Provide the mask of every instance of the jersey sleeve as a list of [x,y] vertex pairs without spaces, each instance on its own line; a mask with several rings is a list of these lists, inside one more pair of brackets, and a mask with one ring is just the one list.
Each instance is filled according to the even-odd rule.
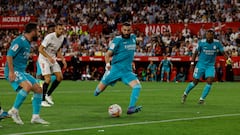
[[197,45],[196,47],[196,51],[200,52],[201,51],[201,47],[202,41],[200,40]]
[[41,44],[42,46],[47,47],[48,43],[49,45],[50,37],[52,36],[48,35],[44,38],[44,39]]
[[21,49],[21,43],[22,45],[21,40],[17,39],[15,39],[11,44],[7,53],[7,56],[12,56],[12,57],[16,56],[16,55]]
[[110,42],[109,47],[108,51],[109,50],[113,51],[117,48],[118,48],[120,40],[121,39],[116,37]]

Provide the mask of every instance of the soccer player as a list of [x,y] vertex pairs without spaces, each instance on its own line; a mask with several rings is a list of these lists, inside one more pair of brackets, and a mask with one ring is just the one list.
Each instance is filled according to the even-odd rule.
[[[117,36],[115,37],[109,45],[109,48],[105,56],[106,67],[106,71],[103,77],[98,85],[95,90],[94,95],[97,96],[102,92],[105,90],[108,85],[112,85],[112,86],[119,80],[128,85],[132,88],[132,93],[130,97],[130,101],[128,109],[127,114],[132,114],[141,111],[142,106],[136,106],[136,103],[140,93],[141,88],[141,84],[136,76],[132,71],[132,63],[134,58],[134,54],[136,47],[136,36],[133,34],[131,34],[131,27],[130,23],[127,22],[123,23],[121,30],[122,34],[123,35]],[[110,60],[112,56],[111,64],[110,65]]]
[[208,30],[206,33],[206,39],[203,39],[198,42],[198,45],[192,57],[190,70],[193,70],[194,63],[197,56],[198,56],[198,61],[194,70],[193,75],[193,81],[188,84],[187,88],[186,88],[182,97],[182,103],[185,103],[187,97],[189,93],[198,83],[200,78],[205,74],[206,82],[207,83],[204,88],[201,96],[198,103],[203,105],[206,98],[210,91],[215,75],[215,65],[216,57],[219,50],[226,58],[228,58],[227,54],[224,51],[223,47],[219,41],[215,39],[214,38],[214,31],[212,30]]
[[14,103],[12,108],[8,111],[9,115],[11,116],[15,123],[20,124],[24,124],[19,115],[19,109],[22,104],[30,91],[32,90],[34,93],[32,103],[33,109],[33,113],[31,121],[31,123],[49,124],[50,123],[46,121],[42,119],[41,119],[39,115],[41,107],[40,105],[42,100],[42,90],[37,81],[34,77],[27,73],[26,72],[26,68],[31,48],[31,46],[30,42],[36,40],[38,35],[37,23],[30,23],[25,26],[25,32],[24,34],[17,37],[12,41],[9,49],[7,53],[7,60],[5,69],[4,73],[5,77],[10,83],[13,88],[17,93],[17,95]]
[[[46,36],[42,42],[42,43],[39,48],[39,54],[38,61],[41,68],[42,74],[44,76],[43,91],[42,105],[50,103],[50,104],[54,104],[51,95],[56,88],[59,84],[62,81],[63,77],[60,66],[56,60],[57,58],[57,56],[62,59],[62,62],[64,66],[64,70],[67,66],[67,64],[62,54],[61,48],[60,48],[62,45],[64,40],[64,36],[63,33],[64,29],[63,24],[58,23],[55,27],[55,32],[51,33],[47,35]],[[56,77],[56,80],[53,81],[49,90],[48,91],[48,87],[51,81],[51,74],[54,73]],[[47,101],[49,103],[46,103],[46,99]]]
[[[37,69],[36,73],[36,77],[38,80],[39,85],[40,83],[40,87],[42,87],[44,82],[44,81],[41,80],[44,79],[42,75],[42,73],[38,60],[36,63],[36,69]],[[55,31],[55,24],[49,24],[47,28],[48,32],[47,30],[47,34],[51,33]],[[41,103],[41,106],[46,107],[51,107],[51,104],[46,101],[45,101]],[[51,76],[51,82],[54,82],[56,79],[56,77],[53,73]]]
[[160,62],[158,69],[159,71],[161,67],[161,82],[162,82],[164,78],[164,74],[166,71],[167,77],[167,82],[169,82],[170,78],[170,74],[169,76],[170,72],[170,71],[173,67],[173,65],[170,60],[168,60],[166,55],[164,55],[164,59]]
[[154,61],[150,61],[149,66],[148,64],[147,71],[148,69],[151,73],[149,74],[151,74],[149,80],[150,81],[156,81],[157,79],[156,71],[157,67],[155,63],[152,62]]

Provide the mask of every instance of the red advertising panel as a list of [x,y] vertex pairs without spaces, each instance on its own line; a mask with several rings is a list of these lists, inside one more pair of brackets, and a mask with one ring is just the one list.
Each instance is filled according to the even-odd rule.
[[22,30],[20,29],[24,28],[24,25],[32,21],[35,22],[33,21],[37,21],[36,20],[35,16],[0,16],[0,28],[9,29],[18,29]]
[[[147,35],[148,33],[155,34],[162,33],[167,30],[171,32],[172,33],[176,33],[177,31],[181,32],[183,30],[184,26],[183,22],[178,24],[136,24],[132,25],[133,29],[135,30],[139,30],[139,31],[144,33]],[[202,26],[203,26],[204,29],[213,29],[217,31],[220,30],[225,30],[229,28],[233,28],[231,29],[236,30],[239,28],[240,28],[240,22],[231,22],[229,23],[190,23],[188,24],[188,28],[189,28],[192,34],[197,34]],[[118,29],[120,30],[121,25],[118,25]]]

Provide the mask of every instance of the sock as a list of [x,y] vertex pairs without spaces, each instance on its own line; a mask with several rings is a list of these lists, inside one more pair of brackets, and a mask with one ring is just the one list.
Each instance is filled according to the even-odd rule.
[[28,95],[27,91],[26,91],[23,89],[21,89],[18,93],[15,100],[13,107],[18,110],[24,101],[27,95]]
[[43,90],[42,101],[45,101],[45,95],[46,95],[49,84],[45,82],[44,82],[43,86]]
[[32,104],[33,108],[33,114],[39,114],[41,106],[42,96],[42,94],[36,93],[34,93],[33,96]]
[[163,80],[164,72],[161,72],[161,80]]
[[97,86],[94,93],[94,96],[98,96],[101,92],[101,90],[97,87],[99,86]]
[[39,114],[34,114],[33,113],[32,118],[39,118],[40,117]]
[[60,81],[56,80],[52,83],[52,84],[50,88],[47,93],[49,97],[51,95],[54,90],[55,90],[58,85],[59,85]]
[[55,75],[51,75],[51,82],[54,82],[56,80],[56,76]]
[[204,100],[207,96],[211,88],[211,85],[210,84],[206,84],[202,93],[201,99]]
[[185,90],[184,94],[187,95],[188,95],[191,90],[195,87],[195,84],[192,82],[190,82]]
[[170,76],[168,72],[167,74],[167,80],[169,81],[170,80]]
[[131,93],[130,100],[129,107],[131,107],[135,106],[140,93],[141,88],[141,84],[137,84],[133,87],[132,91],[132,95]]

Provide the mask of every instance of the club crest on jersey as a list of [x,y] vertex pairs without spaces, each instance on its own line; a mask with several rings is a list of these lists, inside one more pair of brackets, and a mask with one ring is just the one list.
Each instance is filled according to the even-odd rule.
[[114,43],[110,43],[109,48],[110,49],[114,49],[115,48],[115,44]]
[[20,45],[16,44],[12,46],[14,47],[10,48],[14,51],[15,51],[20,47],[18,46]]

